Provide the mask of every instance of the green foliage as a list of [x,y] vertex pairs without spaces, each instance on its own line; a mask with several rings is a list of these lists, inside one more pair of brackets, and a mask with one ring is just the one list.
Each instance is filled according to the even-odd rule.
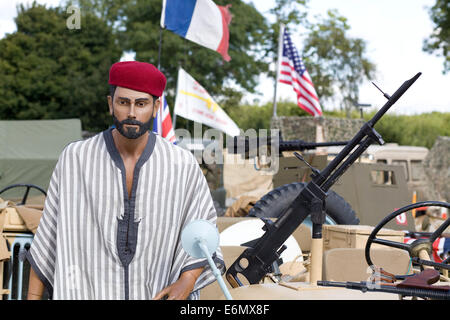
[[434,53],[444,58],[444,66],[443,73],[446,73],[450,71],[450,0],[436,0],[435,5],[429,10],[430,17],[434,25],[434,29],[432,33],[429,38],[424,40],[423,50],[430,53]]
[[[268,35],[270,31],[265,18],[251,5],[246,4],[240,0],[215,0],[216,5],[224,5],[231,4],[232,21],[229,27],[230,33],[229,54],[232,60],[226,63],[218,53],[183,38],[169,31],[164,31],[162,35],[162,42],[160,68],[167,78],[166,95],[169,106],[172,110],[174,104],[176,83],[179,66],[186,70],[196,80],[218,101],[238,102],[235,97],[242,96],[243,91],[254,92],[259,80],[259,75],[268,71],[268,63],[262,60],[269,49]],[[114,25],[119,40],[118,44],[123,51],[131,51],[136,53],[136,60],[149,62],[158,66],[158,55],[160,36],[160,20],[162,8],[162,0],[122,0],[118,2],[107,0],[74,0],[70,1],[81,6],[82,10],[88,11],[107,18],[109,25]],[[177,120],[177,127],[187,127],[188,121],[180,116]]]
[[123,17],[123,8],[126,3],[130,2],[130,0],[66,0],[64,7],[67,7],[71,5],[74,5],[80,8],[84,11],[94,13],[103,20],[110,26],[114,25],[119,20]]
[[350,113],[358,99],[359,95],[359,87],[365,79],[369,79],[373,77],[375,73],[375,66],[365,55],[366,49],[366,45],[364,40],[357,38],[352,38],[347,35],[347,32],[350,28],[345,17],[341,16],[334,10],[329,10],[326,18],[321,18],[317,24],[312,25],[311,31],[308,35],[304,45],[304,49],[305,63],[311,76],[322,105],[327,105],[324,103],[329,98],[340,101],[340,105],[344,107],[348,118]]
[[[275,22],[270,25],[271,32],[268,36],[270,40],[270,49],[267,56],[268,63],[278,60],[277,59],[279,38],[280,28],[280,24],[284,24],[286,28],[290,30],[292,34],[298,34],[297,26],[300,25],[307,29],[310,28],[307,12],[307,2],[310,0],[275,0],[274,7],[269,10],[269,13],[275,17]],[[275,71],[271,71],[267,74],[275,80]],[[300,54],[302,56],[301,51]]]
[[[430,149],[438,136],[450,136],[450,113],[433,112],[431,113],[416,115],[407,115],[385,114],[377,123],[375,128],[382,136],[386,143],[397,143],[401,145],[424,146]],[[245,131],[249,129],[270,129],[270,122],[273,111],[273,106],[271,102],[261,106],[253,105],[241,105],[230,110],[229,114],[235,121],[239,127]],[[282,101],[277,103],[277,116],[297,116],[301,117],[306,116],[311,117],[306,112],[299,108],[296,104],[291,102]],[[332,117],[343,118],[347,117],[347,112],[340,110],[331,110],[323,112],[325,117]],[[372,111],[364,113],[364,121],[367,121],[373,117],[376,111]],[[355,110],[351,112],[351,118],[355,119],[360,118],[360,113]]]
[[295,25],[305,22],[307,15],[306,7],[309,0],[276,0],[273,8],[268,11],[277,17],[276,25],[282,23],[288,26],[290,25],[288,24]]
[[[276,21],[271,25],[251,4],[247,4],[240,0],[216,0],[217,5],[231,4],[232,21],[230,25],[230,46],[229,53],[232,59],[229,63],[223,61],[220,55],[167,31],[162,34],[161,69],[168,77],[167,90],[169,106],[173,105],[178,66],[182,67],[204,86],[207,91],[219,101],[237,102],[236,97],[244,92],[254,93],[260,73],[267,73],[274,78],[274,73],[268,70],[268,65],[276,59],[278,43],[279,24],[284,23],[292,31],[301,23],[308,31],[308,35],[305,52],[301,53],[306,59],[309,72],[318,91],[322,104],[330,97],[336,95],[335,87],[343,96],[344,105],[353,106],[353,102],[358,100],[358,87],[362,80],[373,76],[374,66],[365,56],[365,42],[361,39],[349,38],[346,33],[349,28],[345,18],[341,16],[335,11],[330,11],[326,18],[314,24],[307,18],[307,0],[276,0],[273,8],[269,10],[269,14],[276,17]],[[109,0],[70,0],[85,10],[93,12],[107,20],[109,25],[114,25],[120,40],[119,44],[123,50],[136,52],[136,59],[158,64],[158,48],[160,36],[160,29],[159,25],[162,1],[158,0],[121,0],[116,2]],[[322,46],[317,51],[313,48],[317,45]]]
[[[111,64],[118,61],[124,51],[135,51],[137,60],[146,61],[157,64],[160,33],[159,25],[162,0],[67,0],[66,7],[51,9],[35,4],[27,8],[20,5],[16,22],[18,31],[0,40],[0,91],[3,101],[0,111],[0,119],[52,119],[77,117],[82,119],[84,130],[100,131],[110,124],[110,118],[106,102],[108,74]],[[252,6],[239,0],[216,0],[219,5],[232,4],[231,10],[233,18],[230,28],[230,62],[224,62],[219,54],[182,38],[168,31],[163,32],[162,42],[161,68],[168,78],[168,105],[173,106],[178,66],[182,66],[208,90],[241,129],[269,129],[272,115],[272,102],[261,106],[240,104],[244,92],[254,92],[260,74],[267,72],[269,63],[275,57],[278,38],[278,20],[293,26],[302,20],[308,29],[303,55],[319,96],[323,100],[336,94],[333,88],[337,88],[347,106],[346,110],[324,112],[324,116],[359,118],[359,112],[350,109],[351,104],[358,99],[358,87],[362,80],[373,76],[374,66],[365,56],[365,44],[363,40],[348,37],[347,32],[350,28],[346,20],[335,11],[329,11],[326,17],[313,24],[307,18],[307,0],[288,1],[278,0],[270,13],[277,16],[277,22],[272,25]],[[449,113],[433,113],[419,116],[385,115],[376,128],[387,142],[396,142],[406,145],[422,145],[431,147],[437,135],[449,135]],[[67,14],[64,9],[71,3],[82,7],[81,30],[69,30],[66,26]],[[277,116],[309,116],[294,103],[282,101],[277,106]],[[177,128],[187,126],[188,120],[178,118]],[[366,120],[372,115],[365,114]],[[436,6],[444,1],[438,0]]]
[[[395,142],[402,145],[424,146],[428,148],[432,147],[438,135],[439,136],[450,136],[450,113],[433,112],[424,114],[407,116],[408,115],[393,115],[387,114],[382,117],[376,125],[375,128],[382,136],[385,142]],[[365,120],[369,119],[375,114],[373,113],[365,115]]]
[[[216,5],[222,5],[231,4],[232,21],[230,25],[230,36],[229,53],[232,58],[231,62],[225,62],[218,53],[183,38],[169,31],[163,31],[160,66],[162,70],[167,77],[168,101],[172,101],[179,65],[183,68],[197,80],[211,94],[220,98],[225,87],[231,93],[231,83],[236,84],[248,92],[254,92],[258,79],[259,74],[267,71],[268,64],[260,60],[268,50],[267,35],[270,31],[264,17],[251,5],[246,4],[240,0],[216,0]],[[162,6],[162,0],[121,0],[119,4],[105,0],[78,0],[73,2],[80,5],[82,9],[100,15],[108,17],[108,23],[114,26],[119,38],[119,45],[123,51],[136,51],[136,60],[149,62],[157,65],[160,34],[160,21]],[[109,15],[103,12],[121,12],[123,16]]]
[[[255,105],[240,105],[227,112],[232,119],[234,119],[239,128],[245,131],[249,129],[253,129],[257,130],[262,129],[270,129],[270,123],[273,112],[273,103],[267,103],[261,106]],[[277,101],[277,116],[311,116],[299,107],[295,103],[284,101]]]
[[[366,42],[362,39],[349,37],[347,32],[350,28],[345,17],[341,16],[336,10],[328,10],[326,17],[317,17],[317,22],[308,18],[308,0],[298,0],[294,1],[284,0],[276,0],[274,8],[269,11],[278,20],[270,27],[273,31],[271,39],[272,46],[271,53],[277,53],[277,48],[280,22],[285,24],[292,34],[301,35],[305,38],[303,46],[298,48],[313,82],[323,109],[327,109],[327,102],[332,99],[338,100],[345,111],[347,117],[351,117],[351,110],[354,109],[354,105],[359,99],[359,85],[365,80],[369,80],[375,76],[375,64],[369,60],[366,54]],[[303,31],[297,30],[300,23],[303,27]],[[275,77],[275,73],[271,72],[270,76]],[[277,58],[274,54],[272,59]]]
[[81,29],[67,29],[66,19],[70,16],[60,8],[50,8],[34,3],[29,7],[19,6],[16,20],[17,32],[8,35],[0,41],[0,92],[3,102],[0,108],[0,119],[46,119],[81,118],[85,130],[100,130],[106,128],[110,122],[106,97],[108,93],[108,71],[112,63],[119,59],[120,53],[115,44],[111,29],[104,21],[91,14],[82,15]]

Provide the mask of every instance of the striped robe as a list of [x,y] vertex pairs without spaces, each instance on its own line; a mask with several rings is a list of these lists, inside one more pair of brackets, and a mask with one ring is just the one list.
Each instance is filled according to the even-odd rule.
[[[70,143],[62,152],[52,175],[42,217],[31,247],[27,254],[27,259],[54,299],[151,299],[162,289],[175,282],[183,271],[205,266],[189,298],[199,299],[199,289],[216,280],[206,259],[192,258],[183,250],[180,239],[183,228],[192,220],[205,219],[215,224],[217,216],[207,183],[193,155],[189,152],[150,132],[148,142],[134,170],[133,184],[130,199],[127,191],[124,164],[115,146],[111,128],[87,140]],[[222,274],[226,271],[220,247],[213,258]]]

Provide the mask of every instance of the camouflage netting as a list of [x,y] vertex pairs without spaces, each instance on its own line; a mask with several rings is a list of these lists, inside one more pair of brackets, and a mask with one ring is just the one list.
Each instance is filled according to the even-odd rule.
[[425,159],[423,163],[424,169],[427,177],[430,181],[438,195],[440,199],[435,199],[440,200],[450,201],[450,186],[448,182],[450,175],[450,137],[446,136],[439,136]]
[[273,118],[271,122],[271,129],[279,129],[282,134],[283,140],[303,140],[309,142],[317,142],[321,140],[317,135],[317,126],[319,125],[323,130],[323,141],[329,142],[334,141],[343,141],[350,140],[357,133],[364,123],[363,119],[348,119],[328,117],[293,117],[283,117]]

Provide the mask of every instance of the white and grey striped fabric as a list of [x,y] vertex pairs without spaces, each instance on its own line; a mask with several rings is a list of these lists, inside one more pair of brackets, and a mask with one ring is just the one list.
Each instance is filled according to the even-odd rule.
[[[27,258],[35,271],[48,289],[53,299],[151,299],[161,290],[177,280],[183,271],[205,266],[189,298],[199,299],[199,289],[216,280],[206,260],[191,258],[182,248],[180,239],[183,228],[192,220],[205,219],[216,224],[216,213],[207,183],[193,155],[189,152],[174,145],[157,135],[150,133],[147,145],[134,170],[132,193],[130,199],[126,188],[125,171],[120,155],[115,147],[111,128],[89,139],[69,144],[61,154],[51,179],[41,220]],[[213,258],[222,273],[226,272],[220,249]]]

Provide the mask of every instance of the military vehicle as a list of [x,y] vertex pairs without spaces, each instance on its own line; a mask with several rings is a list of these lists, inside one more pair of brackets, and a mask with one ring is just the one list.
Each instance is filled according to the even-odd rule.
[[[403,168],[407,186],[410,194],[410,199],[413,199],[413,195],[416,194],[416,201],[424,201],[428,198],[425,190],[428,186],[425,177],[425,173],[423,163],[429,151],[426,147],[412,146],[401,146],[396,143],[388,143],[382,146],[376,145],[371,145],[361,157],[361,162],[368,163],[377,163],[382,164],[397,165]],[[328,158],[329,160],[333,159],[342,148],[336,147],[329,147],[327,150]]]
[[[234,224],[240,224],[235,219],[262,219],[264,232],[257,238],[238,246],[221,246],[228,268],[225,277],[229,285],[231,295],[236,299],[393,299],[407,297],[430,299],[450,299],[450,287],[448,281],[449,257],[441,263],[432,261],[431,257],[433,244],[450,224],[449,218],[427,238],[416,239],[408,244],[404,242],[404,232],[385,228],[393,220],[404,224],[404,215],[412,210],[425,206],[449,208],[450,204],[446,202],[428,201],[411,204],[398,204],[397,208],[384,211],[382,218],[372,225],[334,225],[326,220],[328,215],[336,214],[335,218],[355,224],[359,222],[350,207],[330,190],[335,184],[373,142],[384,143],[381,137],[373,128],[375,124],[421,74],[417,74],[401,86],[373,118],[365,124],[354,138],[348,142],[337,156],[321,170],[314,168],[298,153],[294,153],[295,157],[304,162],[312,172],[310,181],[284,185],[270,192],[255,204],[249,215],[256,217],[218,219],[219,231],[224,232]],[[406,184],[403,170],[395,172],[394,166],[389,172],[369,172],[373,182],[392,187],[399,183]],[[302,248],[297,259],[283,263],[281,256],[286,247],[286,242],[293,234]],[[381,197],[375,206],[379,211],[383,203],[390,200]],[[329,204],[340,203],[340,208],[333,212]],[[204,298],[213,297],[206,287]],[[240,231],[250,233],[247,228]],[[403,181],[397,180],[403,174]],[[310,222],[304,224],[309,216]],[[309,235],[310,241],[304,241]]]

